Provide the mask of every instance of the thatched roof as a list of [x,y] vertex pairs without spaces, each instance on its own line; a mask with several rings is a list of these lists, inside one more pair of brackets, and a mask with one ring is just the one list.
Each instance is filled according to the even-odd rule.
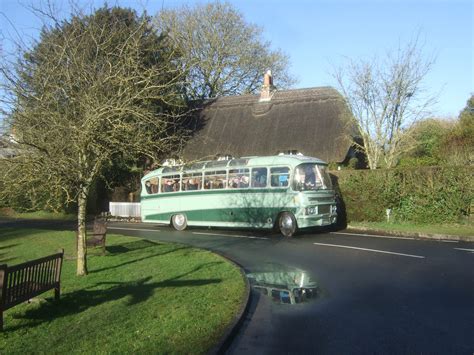
[[348,124],[349,111],[341,95],[331,87],[275,91],[269,101],[259,101],[260,95],[248,95],[221,97],[206,103],[199,111],[194,135],[184,148],[183,155],[184,160],[193,160],[228,154],[234,156],[273,155],[279,152],[297,151],[309,156],[314,156],[329,162],[341,162],[345,159],[351,145],[353,133]]

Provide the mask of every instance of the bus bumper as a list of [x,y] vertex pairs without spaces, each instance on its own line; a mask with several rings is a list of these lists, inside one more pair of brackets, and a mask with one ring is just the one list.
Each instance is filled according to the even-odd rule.
[[315,214],[308,213],[308,208],[304,209],[299,214],[295,216],[298,224],[298,228],[304,228],[320,226],[327,226],[336,223],[337,218],[336,205],[329,207],[329,213]]
[[298,229],[299,228],[305,228],[321,226],[327,226],[336,223],[336,216],[328,217],[330,216],[317,216],[313,217],[309,217],[297,218]]

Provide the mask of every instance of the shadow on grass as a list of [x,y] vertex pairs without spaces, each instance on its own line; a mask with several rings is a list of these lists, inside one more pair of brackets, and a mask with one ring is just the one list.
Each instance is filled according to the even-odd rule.
[[[118,268],[136,263],[141,261],[150,259],[159,256],[161,256],[175,252],[179,250],[186,249],[190,249],[190,247],[186,246],[181,246],[163,252],[157,253],[151,255],[147,255],[140,258],[136,258],[119,264],[98,269],[90,270],[89,271],[90,274],[97,273]],[[156,243],[150,242],[150,246],[156,247],[157,245]],[[131,242],[134,243],[136,242]]]
[[2,246],[0,248],[0,251],[6,251],[1,253],[0,254],[0,264],[3,263],[7,263],[5,262],[11,261],[17,259],[14,257],[6,257],[9,255],[9,251],[5,249],[8,249],[16,246],[19,244],[12,244],[8,245]]
[[2,253],[4,254],[0,254],[0,264],[9,262],[10,261],[16,260],[16,258],[14,257],[10,257],[4,258],[4,255],[7,255],[7,253]]
[[1,256],[5,254],[0,254],[0,264],[7,263],[11,262],[9,261],[17,260],[17,258],[5,258],[5,259]]
[[151,247],[156,247],[157,245],[158,244],[147,240],[139,240],[137,241],[136,241],[125,243],[118,245],[106,246],[106,251],[111,254],[121,254],[132,251],[139,250]]
[[0,250],[8,249],[19,245],[18,243],[16,244],[12,244],[8,245],[0,246]]
[[[14,228],[13,227],[9,228],[4,228],[2,225],[1,234],[1,242],[10,242],[14,240],[29,236],[32,234],[37,233],[37,229],[23,228],[18,227]],[[11,244],[7,246],[3,246],[2,248],[5,248],[14,246],[20,244],[18,243],[16,244]]]
[[[12,332],[21,328],[37,326],[44,322],[49,322],[60,318],[78,314],[93,307],[99,306],[108,302],[115,301],[128,297],[127,305],[134,305],[145,301],[152,296],[156,289],[171,287],[175,288],[182,287],[193,287],[220,283],[222,279],[177,280],[177,278],[170,279],[157,282],[150,282],[153,277],[150,276],[133,282],[101,282],[96,284],[88,289],[83,289],[68,293],[62,296],[59,302],[51,301],[43,303],[39,308],[27,311],[16,318],[27,320],[20,325],[16,326],[6,326],[4,332]],[[99,287],[101,289],[93,289]]]
[[18,229],[25,230],[26,234],[31,233],[25,229],[51,230],[60,231],[72,231],[76,230],[77,226],[77,222],[73,221],[62,221],[40,220],[12,220],[1,224],[2,232],[2,239],[4,239],[4,235],[5,233],[8,237],[8,233],[15,234],[11,236],[18,237]]

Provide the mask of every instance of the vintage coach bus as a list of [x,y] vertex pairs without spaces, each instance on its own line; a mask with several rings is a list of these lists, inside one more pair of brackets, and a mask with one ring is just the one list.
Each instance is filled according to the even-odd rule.
[[278,228],[284,236],[292,236],[301,228],[329,225],[336,222],[336,204],[335,195],[327,169],[327,164],[316,158],[293,155],[279,155],[236,158],[225,160],[204,161],[180,166],[171,166],[163,167],[149,173],[142,179],[141,210],[142,222],[171,224],[176,230],[183,230],[188,226],[225,227]]

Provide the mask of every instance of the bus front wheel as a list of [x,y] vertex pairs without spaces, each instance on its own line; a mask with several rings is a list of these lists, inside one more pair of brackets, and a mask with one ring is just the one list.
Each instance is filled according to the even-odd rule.
[[278,224],[281,234],[286,237],[291,237],[296,233],[297,229],[297,225],[296,220],[293,214],[289,212],[284,212],[282,213],[281,213],[278,220]]
[[187,220],[185,215],[183,214],[175,214],[177,215],[173,215],[171,220],[172,224],[172,225],[176,230],[180,231],[184,230],[187,226]]

